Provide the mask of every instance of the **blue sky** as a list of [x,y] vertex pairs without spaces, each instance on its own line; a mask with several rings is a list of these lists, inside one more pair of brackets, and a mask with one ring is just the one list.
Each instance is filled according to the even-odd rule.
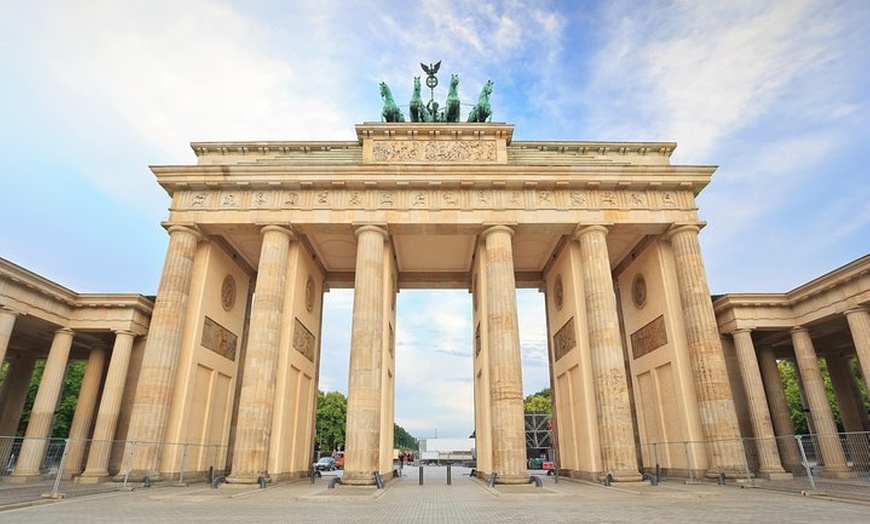
[[[785,291],[867,253],[870,241],[870,184],[867,173],[870,42],[870,2],[788,0],[551,2],[421,1],[152,1],[0,1],[0,137],[5,148],[0,157],[0,255],[78,292],[155,292],[168,238],[159,223],[167,217],[168,200],[147,166],[194,163],[191,140],[354,140],[354,124],[380,118],[379,80],[388,82],[400,103],[410,97],[411,77],[421,74],[418,63],[442,60],[442,87],[451,72],[461,74],[460,97],[470,102],[487,79],[494,80],[494,120],[514,123],[517,140],[646,140],[678,142],[673,163],[720,166],[699,200],[702,217],[709,222],[701,237],[712,292]],[[396,421],[417,436],[465,437],[471,432],[471,308],[468,293],[401,291],[399,299]],[[346,391],[351,292],[334,289],[327,296],[321,388]],[[524,290],[519,300],[526,394],[548,386],[542,297]]]

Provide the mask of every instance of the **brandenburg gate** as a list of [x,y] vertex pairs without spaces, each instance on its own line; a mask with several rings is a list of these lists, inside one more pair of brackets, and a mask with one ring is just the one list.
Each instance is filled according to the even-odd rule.
[[[641,481],[641,467],[651,463],[639,444],[648,428],[667,427],[669,439],[710,442],[691,458],[693,467],[711,472],[742,470],[738,423],[699,246],[698,194],[708,183],[715,167],[671,165],[674,143],[628,142],[513,141],[513,125],[481,122],[376,122],[357,125],[355,142],[193,142],[197,164],[152,167],[159,183],[172,197],[168,221],[169,243],[146,344],[126,439],[159,444],[137,447],[131,475],[156,477],[181,468],[178,447],[160,447],[162,441],[228,445],[229,483],[254,483],[309,475],[322,334],[322,295],[331,288],[354,288],[344,484],[374,484],[373,474],[391,472],[395,389],[396,294],[403,288],[459,288],[473,294],[474,398],[478,474],[505,483],[527,483],[516,288],[535,288],[544,291],[561,474],[598,480],[609,473],[614,482]],[[635,400],[653,392],[660,401],[652,407]]]

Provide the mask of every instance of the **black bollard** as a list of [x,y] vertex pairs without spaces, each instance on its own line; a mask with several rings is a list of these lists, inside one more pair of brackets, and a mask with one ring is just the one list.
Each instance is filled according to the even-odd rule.
[[451,465],[449,464],[447,464],[446,468],[447,481],[447,485],[451,485]]
[[419,485],[423,485],[424,483],[424,472],[423,467],[421,464],[419,467]]

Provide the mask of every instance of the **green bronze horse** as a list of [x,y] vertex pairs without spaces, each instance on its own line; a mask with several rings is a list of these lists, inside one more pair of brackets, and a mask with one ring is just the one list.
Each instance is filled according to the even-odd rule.
[[411,97],[409,108],[409,114],[411,122],[432,122],[433,120],[432,116],[423,101],[421,95],[421,84],[420,77],[414,77],[414,86],[412,98]]
[[446,105],[444,121],[449,122],[458,122],[460,118],[460,98],[459,100],[457,89],[459,81],[459,76],[452,73],[446,103]]
[[384,104],[382,112],[382,117],[385,122],[404,122],[405,120],[402,113],[395,102],[390,89],[385,82],[380,82],[380,93],[384,101]]
[[492,92],[493,86],[492,80],[488,80],[481,89],[477,104],[472,109],[468,117],[467,122],[486,122],[491,121],[492,114],[492,110],[489,99]]

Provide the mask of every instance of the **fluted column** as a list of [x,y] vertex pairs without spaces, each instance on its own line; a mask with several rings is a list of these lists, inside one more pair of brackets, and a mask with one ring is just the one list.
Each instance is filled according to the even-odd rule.
[[512,248],[513,229],[499,225],[486,229],[481,235],[486,251],[486,309],[489,350],[493,472],[497,473],[497,482],[506,484],[528,482],[522,387],[521,359],[519,342],[515,279]]
[[15,358],[10,360],[5,379],[2,386],[2,395],[0,395],[0,437],[16,435],[26,399],[28,387],[32,377],[35,365],[35,358],[29,354],[20,354]]
[[856,308],[846,311],[845,313],[858,358],[862,374],[869,388],[870,386],[870,311],[866,308]]
[[290,243],[294,238],[293,233],[285,227],[269,225],[262,228],[263,237],[244,365],[244,375],[239,401],[237,428],[233,454],[232,472],[227,481],[231,483],[257,483],[260,476],[268,477],[267,467],[268,451],[270,442],[275,386],[277,371],[285,285]]
[[40,468],[52,429],[52,424],[68,362],[69,353],[71,349],[74,333],[71,329],[63,328],[55,333],[31,412],[20,454],[13,476],[26,478],[40,475]]
[[170,236],[165,260],[152,315],[129,426],[128,441],[136,442],[129,477],[136,480],[148,475],[153,480],[160,478],[157,469],[159,453],[166,427],[182,339],[182,334],[188,302],[196,248],[201,236],[197,230],[186,226],[174,225],[167,228]]
[[15,321],[17,317],[17,313],[7,308],[0,307],[0,367],[2,367],[8,347]]
[[850,457],[854,463],[866,466],[868,462],[867,451],[867,438],[864,433],[863,416],[864,408],[860,392],[857,387],[851,365],[850,359],[840,355],[828,354],[825,358],[833,391],[838,402],[843,428],[846,433],[846,442],[851,450]]
[[709,476],[715,476],[721,470],[729,475],[740,475],[744,464],[740,442],[740,432],[735,408],[702,258],[698,235],[700,228],[696,225],[679,225],[670,230],[669,237],[673,251],[687,343],[694,373],[695,386],[704,434],[708,440]]
[[599,422],[598,425],[605,473],[611,473],[614,481],[640,481],[641,476],[638,470],[630,403],[612,276],[606,240],[607,228],[600,225],[580,227],[574,235],[580,244],[589,344]]
[[382,351],[385,302],[384,289],[384,244],[388,234],[382,227],[367,225],[356,229],[357,247],[349,371],[345,467],[343,482],[348,484],[369,485],[374,483],[373,475],[379,468],[380,433],[381,421],[380,417],[382,374]]
[[21,416],[26,399],[29,384],[34,370],[35,360],[33,356],[28,354],[20,354],[10,359],[5,379],[0,390],[0,438],[0,460],[0,465],[7,465],[12,452],[13,441],[10,437],[16,435]]
[[97,482],[108,478],[108,466],[111,450],[121,406],[135,334],[127,331],[117,331],[101,399],[99,406],[91,444],[88,455],[85,470],[81,478],[82,482]]
[[70,477],[81,472],[84,453],[95,411],[106,358],[106,349],[101,347],[91,349],[89,356],[77,401],[74,415],[69,432],[69,445],[63,475]]
[[751,421],[755,438],[755,442],[759,457],[759,473],[767,477],[785,473],[780,461],[774,430],[770,415],[758,362],[750,330],[746,329],[739,329],[731,333],[734,340],[742,380],[749,408]]
[[772,421],[777,437],[777,442],[782,458],[782,462],[787,470],[794,472],[802,471],[801,457],[796,441],[793,437],[795,433],[783,387],[782,380],[774,353],[772,348],[768,346],[761,349],[758,354],[758,358]]
[[839,440],[838,432],[827,396],[818,360],[809,332],[801,327],[796,327],[791,331],[791,335],[797,364],[799,369],[814,428],[816,433],[825,469],[828,472],[841,472],[848,471],[844,453]]

